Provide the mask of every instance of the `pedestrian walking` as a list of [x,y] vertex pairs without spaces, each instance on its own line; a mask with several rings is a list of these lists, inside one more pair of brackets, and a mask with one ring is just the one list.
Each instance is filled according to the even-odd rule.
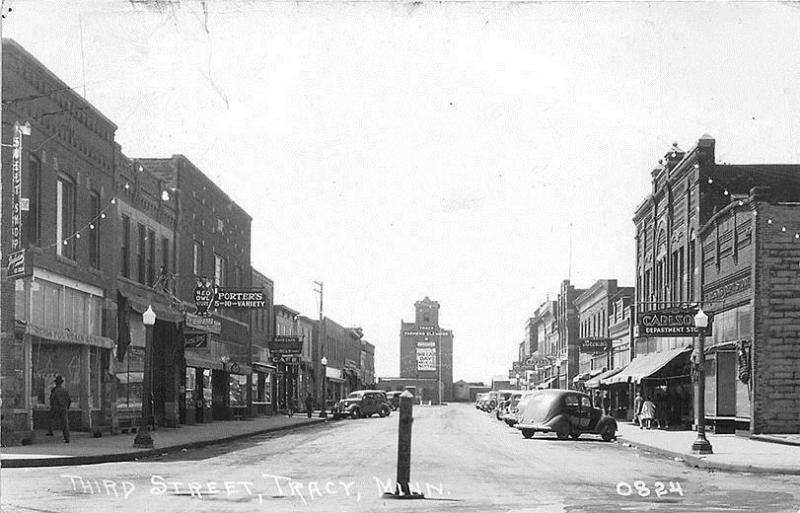
[[669,423],[668,418],[668,414],[667,403],[665,398],[663,394],[656,395],[655,408],[655,412],[656,424],[658,429],[664,429],[668,428]]
[[654,403],[647,398],[646,397],[642,405],[640,419],[640,429],[646,427],[649,431],[652,427],[653,420],[655,417],[656,411],[656,407]]
[[313,399],[312,394],[308,393],[305,399],[305,405],[306,411],[308,418],[312,418],[313,403]]
[[604,414],[609,415],[610,413],[610,398],[608,392],[606,391],[602,400],[602,403]]
[[68,393],[62,386],[64,380],[62,376],[58,375],[55,379],[55,386],[51,389],[50,400],[50,416],[49,431],[45,434],[48,436],[53,436],[54,424],[56,428],[61,427],[65,443],[70,443],[70,435],[68,419],[68,411],[71,403],[71,399]]
[[634,402],[634,423],[639,425],[641,428],[641,423],[640,416],[641,410],[644,400],[641,395],[641,393],[637,392]]
[[287,403],[287,409],[288,417],[291,418],[296,410],[296,406],[294,397],[289,396]]

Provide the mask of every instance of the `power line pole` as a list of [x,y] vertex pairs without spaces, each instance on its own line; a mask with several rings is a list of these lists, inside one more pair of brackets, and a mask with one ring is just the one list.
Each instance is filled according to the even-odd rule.
[[[321,281],[313,281],[319,287],[314,289],[319,295],[319,324],[318,331],[319,361],[315,363],[315,368],[317,363],[321,363],[326,358],[324,350],[325,332],[324,311],[323,307],[324,295],[324,283]],[[327,376],[326,378],[327,369],[326,364],[321,364],[322,366],[319,375],[321,382],[321,408],[320,417],[327,418],[326,405],[326,386]]]

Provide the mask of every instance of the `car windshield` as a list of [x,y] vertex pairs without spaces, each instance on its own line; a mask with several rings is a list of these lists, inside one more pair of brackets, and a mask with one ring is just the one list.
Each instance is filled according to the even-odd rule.
[[357,392],[352,392],[354,393],[349,394],[347,398],[350,399],[357,399],[361,397],[361,394]]

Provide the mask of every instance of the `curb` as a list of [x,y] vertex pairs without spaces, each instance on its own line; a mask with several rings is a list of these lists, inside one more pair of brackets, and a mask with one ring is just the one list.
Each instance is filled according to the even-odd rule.
[[772,435],[750,435],[749,439],[755,440],[761,442],[780,444],[794,446],[800,446],[800,442],[781,439],[781,438],[770,436]]
[[668,457],[674,460],[677,458],[686,465],[690,467],[711,470],[716,470],[741,473],[742,472],[766,474],[800,475],[800,467],[792,468],[783,468],[724,463],[720,462],[710,462],[704,458],[668,450],[638,442],[635,442],[623,437],[616,440],[620,444],[625,443],[632,447],[642,450],[644,450]]
[[0,467],[5,468],[51,467],[60,466],[70,466],[132,461],[161,455],[165,452],[209,446],[268,433],[287,430],[325,423],[327,419],[312,419],[292,424],[271,427],[245,433],[227,436],[222,438],[196,441],[139,451],[85,456],[41,458],[24,458],[4,459],[0,460]]

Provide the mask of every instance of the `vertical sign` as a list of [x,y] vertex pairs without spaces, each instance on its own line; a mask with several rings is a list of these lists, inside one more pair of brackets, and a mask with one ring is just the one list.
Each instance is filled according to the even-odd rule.
[[418,342],[416,347],[417,361],[417,370],[422,371],[433,371],[437,370],[436,361],[436,348],[434,342]]
[[22,231],[21,212],[20,204],[22,188],[22,142],[23,128],[15,121],[13,138],[12,167],[12,203],[11,226],[12,237],[11,240],[11,253],[21,250],[22,245],[21,236]]

